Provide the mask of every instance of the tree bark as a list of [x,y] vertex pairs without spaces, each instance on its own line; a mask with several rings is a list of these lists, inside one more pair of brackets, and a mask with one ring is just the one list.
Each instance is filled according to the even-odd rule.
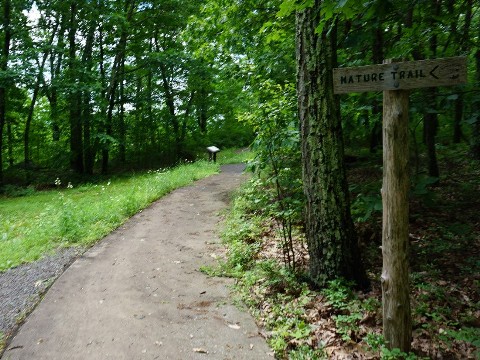
[[[47,59],[49,54],[49,50],[45,50],[42,57],[41,61],[39,65],[38,72],[35,83],[25,126],[24,135],[24,163],[25,169],[29,168],[31,162],[30,155],[30,130],[36,104],[41,85],[44,81],[43,73],[45,65]],[[48,49],[52,45],[55,37],[58,26],[58,24],[55,24],[49,41],[47,45]]]
[[320,35],[316,31],[319,21],[321,1],[316,0],[312,7],[298,12],[296,18],[296,48],[298,108],[301,132],[303,177],[304,181],[304,192],[306,196],[306,234],[310,257],[310,274],[313,282],[319,286],[324,286],[329,281],[340,277],[354,281],[360,286],[366,286],[368,282],[360,259],[356,236],[350,212],[350,203],[344,161],[344,148],[338,101],[333,95],[333,77],[332,72],[336,59],[336,26],[328,23]]
[[[1,49],[2,53],[0,55],[0,70],[4,72],[8,71],[8,62],[10,49],[10,45],[12,33],[10,26],[11,17],[10,19],[11,4],[11,0],[5,0],[3,8],[3,23],[2,23],[4,31],[3,43]],[[0,186],[3,182],[3,130],[6,122],[7,100],[7,86],[3,84],[0,88]]]
[[[89,91],[83,91],[81,99],[81,111],[83,122],[83,138],[84,160],[85,173],[89,174],[93,174],[95,151],[91,138],[92,122],[92,116],[91,95]],[[92,71],[93,64],[92,63],[92,58],[93,46],[95,35],[96,21],[90,21],[89,28],[86,40],[86,44],[82,58],[82,62],[85,66],[86,72]],[[84,78],[83,73],[81,78]]]
[[8,162],[10,167],[14,165],[13,147],[13,141],[12,125],[12,121],[9,121],[11,120],[7,118],[7,130],[8,150]]
[[412,334],[409,288],[408,250],[409,246],[408,229],[408,202],[409,180],[408,151],[408,91],[384,91],[383,110],[383,182],[382,186],[383,220],[382,242],[383,268],[381,278],[383,301],[383,332],[388,348],[398,348],[405,352],[410,350]]
[[[428,166],[428,170],[429,176],[439,178],[439,169],[436,154],[436,139],[435,139],[438,127],[438,114],[435,112],[427,112],[424,115],[424,127],[425,143],[427,148]],[[431,108],[436,109],[436,104],[437,88],[430,88],[426,90],[427,98],[429,99],[428,104]],[[435,34],[431,37],[429,46],[430,48],[432,58],[436,58],[438,41],[437,40],[437,36]],[[440,16],[441,10],[441,0],[433,0],[432,3],[433,8],[432,11],[436,17]],[[432,28],[436,25],[432,22]]]
[[[372,104],[373,126],[371,130],[370,137],[370,152],[374,153],[381,144],[382,142],[381,135],[382,137],[381,125],[381,121],[380,117],[382,112],[380,101],[378,99],[374,99]],[[381,21],[377,25],[374,30],[374,36],[372,54],[373,54],[372,59],[374,64],[379,64],[383,61],[384,57],[383,53],[384,43],[384,36],[383,38],[384,30]]]
[[[122,30],[116,50],[116,54],[113,62],[110,83],[107,94],[108,98],[108,106],[105,130],[107,137],[113,136],[113,112],[115,105],[116,94],[118,85],[120,80],[122,63],[124,61],[127,41],[128,34],[126,26]],[[109,164],[109,139],[108,139],[102,151],[102,173],[107,173]],[[130,23],[134,14],[135,6],[135,1],[126,2],[125,6],[126,22]]]
[[[464,137],[461,124],[463,119],[464,107],[464,98],[463,93],[459,92],[458,97],[455,101],[454,129],[453,136],[453,143],[460,143]],[[460,49],[461,53],[469,53],[470,26],[471,28],[472,14],[473,0],[466,0],[465,5],[466,6],[464,18],[464,25],[463,32],[460,39]],[[453,0],[451,0],[449,4],[449,12],[453,14]],[[456,26],[454,31],[457,32]]]
[[[476,160],[480,160],[480,99],[477,97],[476,101],[472,105],[473,109],[477,115],[476,119],[473,125],[472,140],[471,151],[472,155]],[[480,49],[477,49],[475,54],[476,66],[476,80],[477,84],[480,84]],[[480,28],[478,34],[480,37]]]
[[58,142],[60,139],[60,124],[58,106],[58,92],[57,85],[55,85],[56,80],[60,78],[63,59],[63,50],[65,46],[64,37],[65,28],[67,20],[67,14],[60,14],[60,29],[58,33],[58,38],[56,48],[60,50],[52,50],[50,54],[50,85],[47,90],[46,95],[50,104],[50,116],[52,124],[52,135],[53,141]]
[[68,36],[69,46],[69,70],[70,92],[69,97],[70,115],[70,162],[72,170],[78,173],[84,173],[83,154],[83,147],[81,109],[81,93],[76,87],[78,78],[76,74],[77,73],[76,48],[76,40],[75,38],[78,26],[77,19],[78,12],[77,9],[77,4],[75,1],[71,3],[70,10],[70,20]]
[[125,84],[124,86],[125,78],[125,62],[122,58],[120,74],[119,105],[119,123],[118,121],[119,127],[119,160],[122,164],[126,162],[126,134],[125,113],[124,109],[125,95]]

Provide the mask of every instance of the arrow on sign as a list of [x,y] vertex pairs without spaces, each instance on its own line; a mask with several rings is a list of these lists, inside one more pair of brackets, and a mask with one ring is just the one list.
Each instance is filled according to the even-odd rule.
[[439,79],[439,77],[437,77],[434,73],[434,71],[440,66],[438,65],[430,71],[430,75],[436,79]]

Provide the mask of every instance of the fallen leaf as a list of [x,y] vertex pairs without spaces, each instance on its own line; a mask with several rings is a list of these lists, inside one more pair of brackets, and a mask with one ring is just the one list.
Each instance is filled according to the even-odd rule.
[[229,327],[236,330],[240,329],[240,326],[236,324],[228,324]]

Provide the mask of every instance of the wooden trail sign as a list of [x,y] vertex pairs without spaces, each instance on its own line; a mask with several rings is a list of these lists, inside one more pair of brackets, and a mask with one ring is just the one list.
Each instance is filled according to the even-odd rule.
[[466,57],[454,57],[450,58],[445,58],[429,60],[403,62],[348,68],[338,68],[333,70],[334,84],[334,92],[338,94],[356,92],[381,91],[390,90],[404,90],[428,87],[448,86],[465,83],[467,79],[467,74]]
[[383,316],[383,334],[389,348],[397,348],[408,353],[410,349],[412,329],[409,290],[408,251],[409,246],[408,229],[409,208],[408,203],[409,182],[408,147],[409,89],[428,87],[456,85],[466,82],[466,57],[461,57],[448,58],[422,61],[392,63],[388,61],[381,65],[334,69],[334,92],[338,94],[354,92],[383,91],[383,166],[382,199],[383,210],[382,243],[383,266],[381,275]]

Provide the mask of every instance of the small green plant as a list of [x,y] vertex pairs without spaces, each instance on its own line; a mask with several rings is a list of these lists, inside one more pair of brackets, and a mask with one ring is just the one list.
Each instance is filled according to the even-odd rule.
[[347,282],[342,279],[337,279],[329,282],[326,288],[321,293],[326,297],[329,304],[334,308],[338,310],[343,310],[348,309],[350,305],[349,303],[353,298],[352,284]]
[[127,218],[176,188],[187,185],[195,180],[218,172],[220,165],[201,161],[191,164],[181,165],[167,171],[161,170],[121,177],[93,185],[71,186],[62,187],[62,181],[59,177],[53,180],[57,190],[37,192],[29,196],[2,199],[0,203],[0,238],[2,242],[0,249],[0,272],[20,264],[33,261],[62,246],[90,246],[124,222]]
[[0,354],[2,353],[6,346],[6,340],[5,335],[1,330],[0,333]]
[[292,350],[288,355],[288,359],[291,360],[313,360],[313,359],[317,360],[328,359],[328,357],[324,350],[320,349],[313,349],[309,346],[305,345],[302,345]]
[[362,319],[362,314],[358,312],[351,312],[350,314],[344,315],[334,315],[333,317],[336,323],[337,333],[339,333],[344,341],[350,341],[352,338],[352,334],[355,334],[359,330],[358,321]]
[[465,327],[458,330],[447,329],[445,333],[440,336],[442,340],[448,343],[453,340],[462,341],[474,345],[477,349],[476,355],[480,358],[480,328]]
[[384,346],[381,350],[381,359],[384,360],[417,360],[418,358],[415,354],[411,353],[406,353],[397,348],[391,349],[391,350]]
[[372,194],[367,194],[359,193],[352,203],[351,207],[352,215],[358,222],[365,222],[376,212],[381,212],[383,207],[381,197],[379,193],[374,195]]
[[369,349],[370,350],[374,352],[380,352],[382,348],[385,344],[385,340],[382,334],[370,333],[368,333],[363,339],[367,345]]

